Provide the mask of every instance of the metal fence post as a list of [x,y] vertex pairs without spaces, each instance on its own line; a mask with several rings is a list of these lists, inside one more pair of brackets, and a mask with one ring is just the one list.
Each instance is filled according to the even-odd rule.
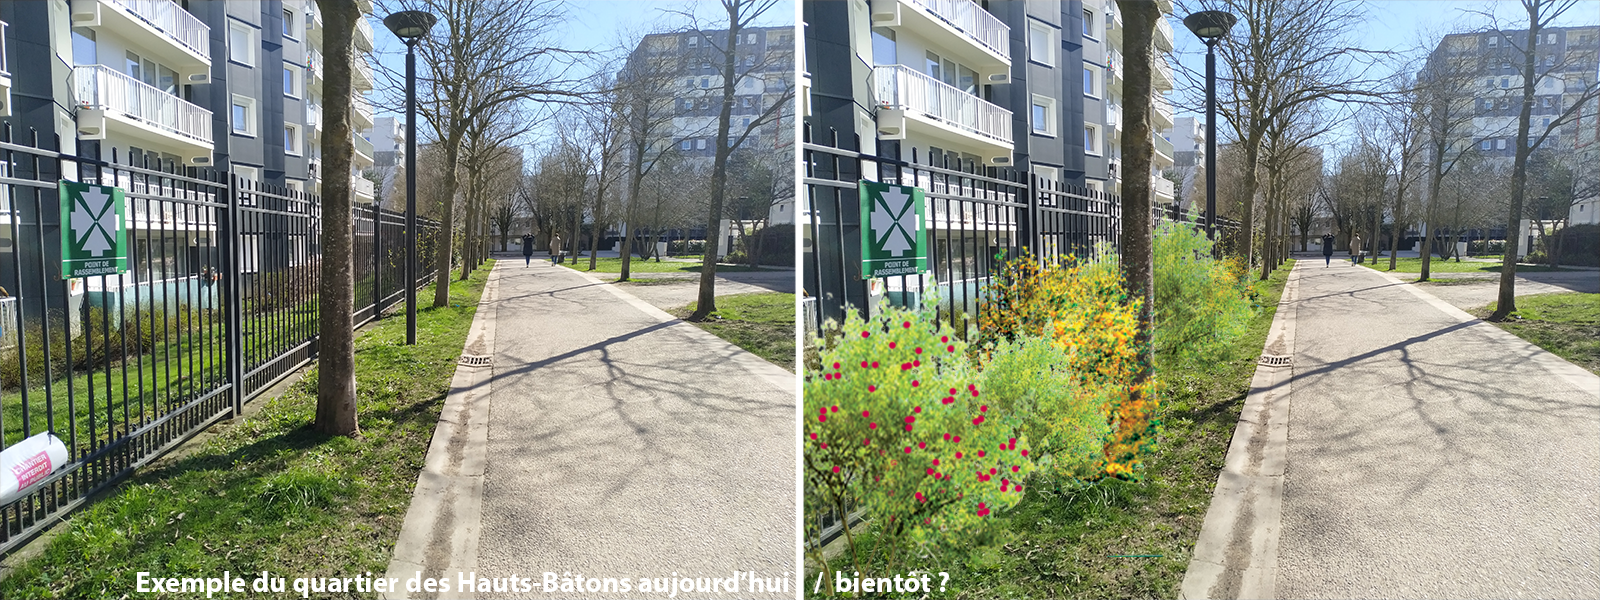
[[242,413],[244,396],[243,368],[241,275],[244,269],[239,250],[242,239],[239,234],[239,198],[237,178],[230,169],[223,175],[227,180],[227,192],[226,206],[222,211],[222,236],[225,241],[222,250],[223,274],[224,318],[226,353],[225,366],[230,398],[235,418]]

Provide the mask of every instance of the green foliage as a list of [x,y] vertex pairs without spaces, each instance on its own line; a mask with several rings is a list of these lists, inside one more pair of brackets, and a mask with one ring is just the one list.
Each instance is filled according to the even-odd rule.
[[[73,371],[92,370],[136,355],[150,352],[169,340],[176,340],[204,326],[216,326],[221,317],[214,309],[198,309],[182,306],[169,313],[147,304],[137,311],[131,306],[116,317],[107,314],[102,307],[90,307],[78,322],[81,328],[80,334],[71,339],[69,356],[65,321],[59,311],[51,318],[48,341],[50,374],[57,379],[66,376],[69,357]],[[30,320],[22,330],[21,349],[13,348],[0,353],[0,387],[9,390],[19,388],[22,380],[22,361],[17,358],[18,351],[25,351],[28,381],[30,386],[44,383],[46,361],[46,340],[44,323],[39,320]]]
[[[832,509],[842,513],[847,505],[859,506],[873,525],[872,545],[846,534],[856,569],[866,575],[863,565],[882,569],[883,574],[902,572],[902,565],[921,566],[918,557],[967,549],[988,533],[989,516],[1017,504],[1023,496],[1020,482],[1033,471],[1027,437],[1020,434],[1021,418],[989,405],[981,379],[967,356],[967,348],[947,324],[936,324],[931,303],[919,310],[886,308],[866,321],[852,311],[834,339],[819,348],[823,370],[808,373],[804,388],[806,504],[810,510]],[[816,537],[816,519],[808,519],[808,536]]]
[[1198,365],[1212,361],[1246,330],[1254,314],[1248,286],[1227,265],[1212,258],[1212,242],[1206,238],[1202,229],[1191,224],[1162,221],[1154,237],[1154,321],[1153,344],[1158,368],[1179,368],[1184,365]]
[[995,407],[1008,414],[1026,415],[1021,431],[1038,449],[1039,466],[1060,476],[1081,480],[1096,477],[1104,445],[1113,431],[1107,416],[1113,398],[1103,387],[1084,385],[1077,374],[1069,368],[1070,358],[1062,347],[1049,338],[1041,336],[1020,336],[1013,340],[1002,340],[992,347],[989,362],[983,365],[980,384]]

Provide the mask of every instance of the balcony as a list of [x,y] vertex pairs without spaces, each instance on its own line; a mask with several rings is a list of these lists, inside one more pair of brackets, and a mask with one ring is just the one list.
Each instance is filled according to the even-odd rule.
[[1172,52],[1174,45],[1173,28],[1164,13],[1156,21],[1156,25],[1154,39],[1155,45],[1160,52]]
[[308,48],[307,63],[307,69],[311,71],[311,88],[314,90],[320,90],[323,84],[325,65],[323,56],[319,51],[314,48]]
[[1164,177],[1157,175],[1151,175],[1152,188],[1156,197],[1163,200],[1170,201],[1175,200],[1174,185],[1172,181]]
[[319,46],[322,41],[322,35],[324,28],[322,17],[314,1],[305,3],[306,11],[306,38]]
[[1122,123],[1122,118],[1123,110],[1121,104],[1109,103],[1106,104],[1106,123],[1110,125],[1114,130],[1119,131],[1123,130]]
[[873,74],[878,133],[883,139],[914,139],[916,143],[928,143],[981,156],[991,165],[1011,165],[1013,145],[1011,112],[906,66],[900,65],[874,66]]
[[364,57],[357,55],[354,59],[352,84],[354,88],[359,91],[367,91],[373,89],[375,81],[373,73],[373,69]]
[[73,79],[76,98],[78,132],[81,139],[105,140],[114,138],[119,142],[130,142],[149,150],[158,150],[181,156],[191,165],[210,165],[213,151],[212,113],[204,109],[104,65],[87,65],[73,67]]
[[310,103],[308,102],[306,106],[307,114],[307,122],[313,130],[319,131],[323,129],[322,124],[322,108],[320,104]]
[[371,202],[375,201],[374,185],[373,182],[365,177],[356,175],[352,177],[353,191],[356,199],[360,201]]
[[975,70],[982,84],[1010,84],[1009,26],[971,0],[871,0],[871,26],[905,29],[924,39],[941,54]]
[[369,20],[363,15],[356,20],[356,25],[354,39],[357,50],[361,52],[369,52],[373,50],[374,46],[374,36],[372,27]]
[[365,130],[373,128],[376,124],[373,120],[373,110],[371,105],[367,98],[361,95],[354,95],[352,98],[353,109],[352,116],[352,128],[357,131]]
[[1174,87],[1175,81],[1172,68],[1165,59],[1156,54],[1153,58],[1154,66],[1151,84],[1154,89],[1160,91],[1171,91]]
[[1117,50],[1113,48],[1108,48],[1107,53],[1108,69],[1111,73],[1111,87],[1115,90],[1120,90],[1122,86],[1124,77],[1124,59],[1122,54]]
[[358,134],[352,134],[355,150],[353,160],[353,166],[357,169],[362,169],[374,166],[374,148],[372,143]]
[[1174,162],[1173,158],[1174,148],[1172,143],[1157,133],[1152,135],[1155,152],[1153,159],[1153,166],[1157,169],[1164,169],[1173,166]]
[[80,0],[72,3],[71,26],[95,28],[112,32],[125,39],[143,55],[175,70],[183,84],[210,84],[210,30],[206,24],[171,0]]
[[1156,130],[1162,130],[1169,129],[1175,126],[1172,109],[1171,105],[1164,96],[1160,95],[1153,96],[1154,104],[1154,112],[1153,125]]
[[7,57],[7,41],[9,24],[0,21],[0,117],[6,117],[11,115],[11,102],[10,91],[12,84]]

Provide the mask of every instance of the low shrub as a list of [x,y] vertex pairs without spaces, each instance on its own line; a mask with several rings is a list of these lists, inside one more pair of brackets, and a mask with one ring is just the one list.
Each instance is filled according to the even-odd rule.
[[705,240],[674,240],[668,242],[667,253],[670,256],[695,255],[703,255],[705,250]]
[[206,323],[220,323],[220,316],[211,309],[195,309],[181,306],[171,314],[146,306],[137,311],[129,307],[119,323],[109,318],[102,307],[89,307],[79,322],[81,332],[71,340],[69,355],[65,322],[60,313],[52,317],[49,335],[49,355],[47,361],[45,331],[42,321],[32,319],[23,329],[20,338],[21,348],[7,349],[0,358],[0,387],[13,390],[22,384],[22,361],[16,357],[19,352],[25,353],[29,385],[43,382],[48,361],[50,377],[57,378],[67,376],[69,360],[73,371],[91,370],[136,355],[151,352],[167,341],[179,339]]
[[[980,547],[990,514],[1010,508],[1023,498],[1021,482],[1034,470],[1027,437],[1020,433],[1021,418],[989,404],[982,378],[968,359],[966,346],[947,325],[936,324],[931,304],[917,310],[886,308],[867,320],[850,310],[845,323],[829,325],[838,334],[826,343],[819,340],[821,371],[808,371],[804,386],[805,500],[808,512],[845,514],[848,507],[859,507],[872,525],[871,545],[845,529],[854,569],[862,575],[900,573],[906,565],[921,565],[920,557]],[[817,518],[807,519],[808,537],[818,539]],[[815,560],[829,569],[819,550],[814,549]]]
[[1250,284],[1253,279],[1241,260],[1226,264],[1213,258],[1211,241],[1206,238],[1202,229],[1186,223],[1163,222],[1156,230],[1153,249],[1154,275],[1153,331],[1152,342],[1158,368],[1182,368],[1186,365],[1199,365],[1215,359],[1246,331],[1253,316],[1254,291]]

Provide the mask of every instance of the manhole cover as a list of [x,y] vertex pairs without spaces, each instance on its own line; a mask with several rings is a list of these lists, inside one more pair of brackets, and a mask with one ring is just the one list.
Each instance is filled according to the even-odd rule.
[[478,367],[489,366],[491,362],[491,356],[475,355],[462,355],[458,362],[459,365],[469,367]]
[[1291,363],[1291,356],[1285,355],[1279,355],[1263,354],[1258,361],[1259,365],[1271,367],[1278,367],[1289,366]]

